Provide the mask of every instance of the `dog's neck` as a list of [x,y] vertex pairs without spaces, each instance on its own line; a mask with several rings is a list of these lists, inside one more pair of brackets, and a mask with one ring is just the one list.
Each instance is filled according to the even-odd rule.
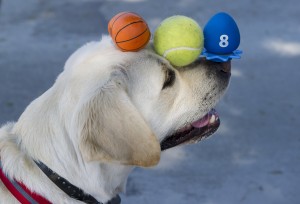
[[[54,185],[46,176],[41,173],[32,160],[41,161],[54,171],[66,179],[74,185],[82,189],[87,193],[91,195],[101,202],[106,202],[120,192],[125,191],[126,182],[129,174],[134,167],[115,164],[108,164],[96,162],[87,162],[83,159],[78,146],[73,145],[78,143],[74,142],[75,138],[70,136],[62,122],[56,118],[60,118],[56,110],[50,108],[46,110],[41,107],[42,104],[49,103],[56,103],[49,97],[42,97],[48,99],[48,102],[39,98],[32,102],[35,105],[29,105],[18,122],[14,125],[10,131],[10,135],[14,135],[15,138],[10,140],[15,142],[15,147],[11,147],[11,151],[18,151],[18,155],[21,159],[14,163],[12,169],[16,169],[16,171],[11,170],[10,175],[20,180],[31,189],[35,190],[53,202],[58,204],[63,199],[69,201],[66,203],[76,203],[73,198],[69,198]],[[46,119],[33,117],[40,117],[40,115],[52,117]],[[38,111],[44,111],[44,113],[34,114]],[[39,179],[33,178],[35,175],[39,175]],[[37,121],[37,124],[32,124],[31,121]],[[7,154],[16,155],[16,153],[9,153],[7,150]],[[50,192],[43,189],[52,189]],[[44,94],[50,94],[49,91]],[[4,160],[4,166],[6,161]],[[34,106],[35,110],[32,109]]]
[[[18,170],[16,171],[11,170],[10,176],[20,180],[29,188],[44,196],[51,201],[58,204],[63,199],[67,199],[69,203],[76,203],[75,200],[67,196],[59,189],[39,170],[33,162],[34,159],[46,162],[49,167],[74,185],[78,187],[94,197],[99,201],[105,203],[119,193],[125,190],[126,182],[129,174],[132,170],[132,167],[118,165],[116,164],[107,164],[95,162],[89,162],[89,163],[78,160],[75,155],[69,155],[65,158],[61,155],[67,155],[69,147],[59,151],[59,156],[55,149],[48,149],[49,156],[45,158],[42,153],[40,156],[36,155],[23,155],[21,149],[18,156],[22,158],[18,162],[14,162],[12,169]],[[43,148],[48,148],[44,145],[38,143],[37,145]],[[47,189],[53,189],[49,193]],[[34,178],[37,174],[39,178]],[[5,165],[6,160],[2,161]],[[24,167],[23,160],[26,165]],[[38,190],[42,188],[42,192]],[[11,153],[13,156],[15,153]]]

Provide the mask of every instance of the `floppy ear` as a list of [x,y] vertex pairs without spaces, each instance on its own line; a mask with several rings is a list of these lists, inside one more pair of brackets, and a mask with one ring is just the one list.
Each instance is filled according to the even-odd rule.
[[78,115],[80,142],[80,150],[85,160],[92,161],[111,162],[129,165],[133,165],[147,167],[155,165],[159,162],[161,150],[160,149],[160,144],[156,137],[139,112],[132,103],[124,87],[121,87],[120,84],[111,80],[94,95],[89,101],[82,105]]

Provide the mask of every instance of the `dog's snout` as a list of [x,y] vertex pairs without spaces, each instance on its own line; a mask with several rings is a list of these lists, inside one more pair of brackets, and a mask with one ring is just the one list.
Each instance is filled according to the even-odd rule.
[[198,67],[200,64],[207,65],[205,66],[210,68],[212,67],[216,67],[218,71],[228,74],[232,73],[231,72],[231,62],[230,60],[226,62],[216,62],[207,60],[204,58],[199,58],[197,61],[192,64],[193,65],[187,66],[190,68]]

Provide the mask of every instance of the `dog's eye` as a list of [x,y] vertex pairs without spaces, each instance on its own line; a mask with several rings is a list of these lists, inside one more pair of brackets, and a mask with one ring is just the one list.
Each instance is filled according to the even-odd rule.
[[164,85],[163,83],[163,88],[161,89],[164,89],[173,85],[175,81],[176,76],[174,71],[170,69],[167,69],[166,71]]

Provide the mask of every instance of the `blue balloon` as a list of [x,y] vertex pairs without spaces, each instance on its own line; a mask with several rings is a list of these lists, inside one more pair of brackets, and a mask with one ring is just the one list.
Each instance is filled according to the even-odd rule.
[[217,54],[229,54],[233,52],[233,51],[237,49],[240,43],[240,33],[237,25],[233,18],[229,15],[227,13],[221,12],[222,13],[218,13],[211,18],[205,26],[203,31],[204,33],[204,48],[208,51],[206,52]]

